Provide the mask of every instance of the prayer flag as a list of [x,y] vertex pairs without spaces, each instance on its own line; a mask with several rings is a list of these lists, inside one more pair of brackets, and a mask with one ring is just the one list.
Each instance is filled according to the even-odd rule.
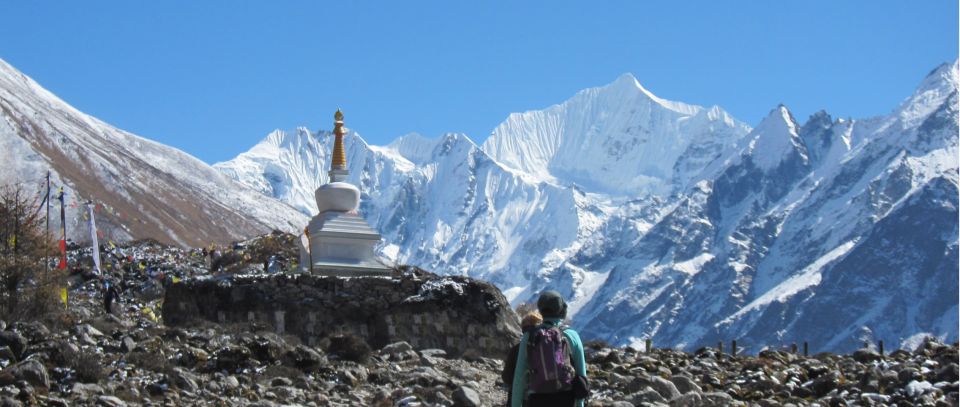
[[93,253],[94,270],[93,270],[95,274],[101,274],[101,268],[99,248],[98,235],[95,223],[94,211],[94,207],[92,204],[88,204],[89,215],[90,217],[89,221],[91,234]]
[[65,271],[67,267],[66,244],[66,238],[64,197],[63,187],[61,185],[58,192],[58,198],[60,202],[61,237],[59,244],[60,254],[61,254],[60,261],[58,265],[58,268]]

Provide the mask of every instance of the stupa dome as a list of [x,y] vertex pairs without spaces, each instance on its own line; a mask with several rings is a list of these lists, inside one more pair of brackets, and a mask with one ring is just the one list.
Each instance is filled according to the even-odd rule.
[[331,211],[348,212],[358,210],[360,199],[360,190],[355,186],[345,182],[332,182],[320,186],[315,192],[315,197],[318,209],[320,213]]

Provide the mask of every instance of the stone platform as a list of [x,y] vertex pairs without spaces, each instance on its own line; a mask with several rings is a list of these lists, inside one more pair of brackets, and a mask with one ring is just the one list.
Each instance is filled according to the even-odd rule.
[[349,333],[362,337],[375,349],[397,341],[407,341],[417,349],[440,348],[455,356],[472,349],[487,357],[502,357],[520,338],[519,320],[500,290],[488,283],[463,277],[342,277],[301,274],[296,275],[259,275],[235,276],[224,279],[198,278],[182,281],[167,288],[162,310],[164,323],[171,326],[188,324],[199,319],[222,323],[257,323],[271,325],[277,333],[296,335],[306,344],[315,345],[323,338]]

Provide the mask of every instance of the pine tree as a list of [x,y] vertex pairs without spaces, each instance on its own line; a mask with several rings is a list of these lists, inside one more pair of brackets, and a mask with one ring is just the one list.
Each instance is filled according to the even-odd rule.
[[0,317],[8,321],[45,319],[54,317],[63,306],[58,306],[59,298],[59,290],[64,280],[62,272],[51,270],[47,271],[44,263],[51,260],[55,254],[53,242],[46,236],[40,196],[26,192],[21,185],[0,187]]

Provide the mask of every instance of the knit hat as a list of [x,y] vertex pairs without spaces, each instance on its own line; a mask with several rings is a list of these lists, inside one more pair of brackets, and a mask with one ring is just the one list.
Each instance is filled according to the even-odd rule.
[[537,304],[538,309],[544,318],[566,318],[567,305],[560,293],[552,290],[548,291],[545,291],[540,294]]

